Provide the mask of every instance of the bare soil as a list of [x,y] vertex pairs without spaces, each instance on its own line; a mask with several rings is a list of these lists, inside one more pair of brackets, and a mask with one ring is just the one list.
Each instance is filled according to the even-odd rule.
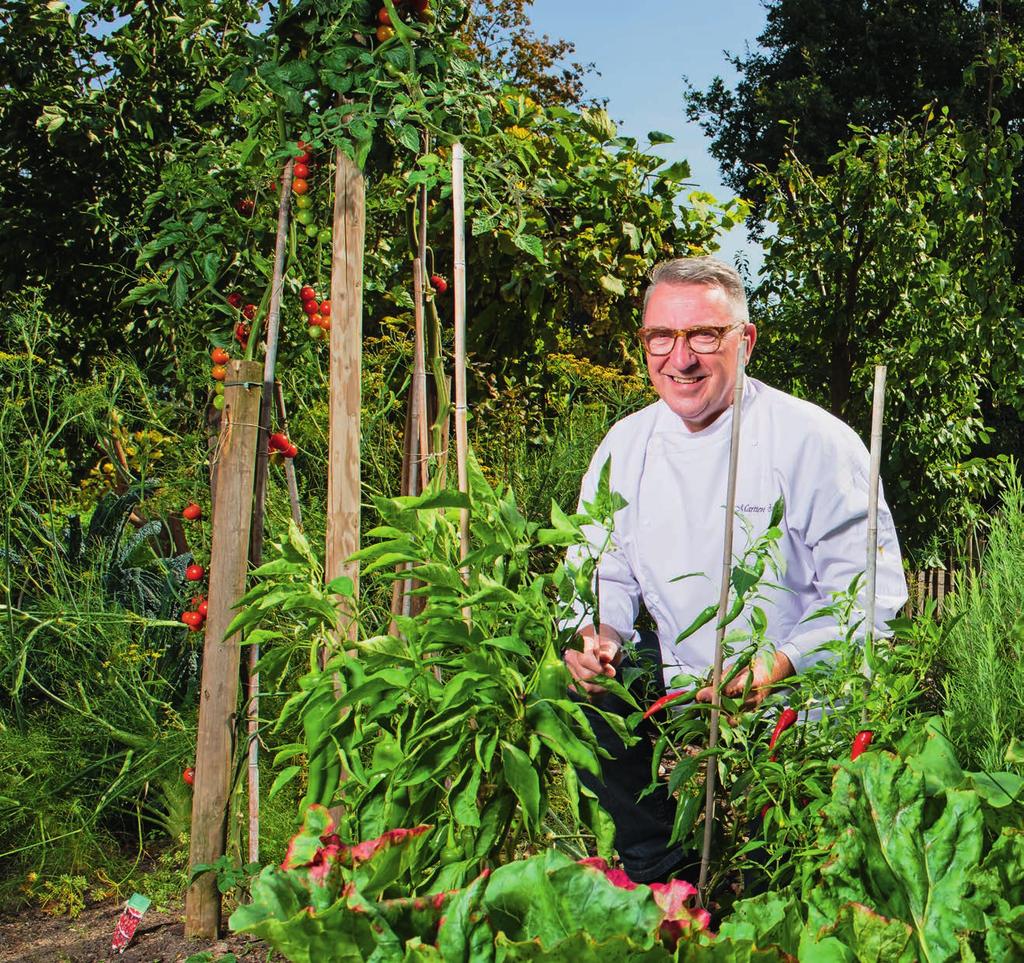
[[242,936],[229,934],[219,941],[188,940],[184,937],[183,906],[163,913],[150,910],[143,917],[129,946],[122,955],[111,951],[111,941],[125,901],[111,899],[90,905],[74,919],[50,916],[36,909],[29,909],[17,915],[0,914],[0,963],[98,963],[102,961],[123,961],[127,963],[184,963],[190,956],[206,952],[208,960],[218,960],[232,952],[239,963],[266,963],[273,953],[264,943]]

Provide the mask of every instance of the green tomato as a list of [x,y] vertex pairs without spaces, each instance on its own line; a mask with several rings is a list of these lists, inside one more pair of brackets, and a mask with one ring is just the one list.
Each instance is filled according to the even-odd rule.
[[223,410],[225,403],[225,399],[223,395],[215,395],[213,402],[213,407],[217,410]]
[[308,209],[298,210],[295,216],[295,220],[302,225],[309,225],[313,220],[314,215],[312,211]]
[[305,225],[305,232],[307,237],[314,238],[318,236],[319,232],[319,228],[315,224],[309,223]]
[[330,228],[323,228],[318,232],[317,238],[320,243],[330,243],[332,239],[332,233]]
[[219,381],[214,383],[214,390],[216,395],[223,395],[224,391],[224,386],[223,382]]
[[295,196],[294,202],[296,207],[300,210],[305,210],[311,208],[312,204],[312,199],[305,195]]

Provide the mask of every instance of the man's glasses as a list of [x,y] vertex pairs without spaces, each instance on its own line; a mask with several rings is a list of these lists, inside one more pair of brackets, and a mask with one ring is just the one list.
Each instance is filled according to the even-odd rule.
[[641,327],[638,334],[648,354],[654,356],[664,356],[671,353],[678,337],[684,338],[690,351],[699,354],[712,354],[719,350],[723,340],[730,331],[745,326],[745,321],[729,326],[711,326],[680,329]]

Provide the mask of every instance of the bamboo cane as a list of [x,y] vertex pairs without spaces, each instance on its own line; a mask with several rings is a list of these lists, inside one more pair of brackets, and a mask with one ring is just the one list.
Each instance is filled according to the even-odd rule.
[[[273,273],[267,323],[267,335],[257,441],[255,485],[252,526],[249,549],[250,560],[255,567],[261,563],[268,474],[268,442],[275,389],[276,361],[280,329],[280,312],[290,206],[291,187],[294,161],[290,158],[286,163],[281,181]],[[259,862],[260,797],[259,792],[259,676],[257,668],[260,653],[258,643],[249,646],[247,697],[249,835],[248,840],[249,862]]]
[[[456,142],[452,147],[452,183],[454,235],[453,257],[455,370],[455,419],[458,483],[460,492],[468,494],[468,474],[467,467],[468,449],[466,393],[466,364],[465,349],[466,315],[465,208],[463,158],[463,144]],[[469,509],[460,509],[460,558],[464,561],[469,553]],[[462,566],[463,581],[468,582],[468,570]],[[471,613],[464,611],[468,622]]]
[[[880,471],[885,384],[887,368],[883,365],[875,365],[875,371],[870,444],[866,561],[866,595],[865,618],[866,623],[865,642],[864,673],[870,688],[876,600],[878,534],[877,529],[879,477]],[[866,719],[866,706],[864,712]]]
[[715,795],[717,775],[717,758],[714,753],[718,742],[721,695],[720,691],[723,668],[725,627],[724,622],[727,613],[731,579],[735,500],[746,351],[746,339],[741,339],[737,354],[728,475],[722,571],[712,682],[712,704],[708,747],[709,753],[706,781],[705,825],[698,888],[698,898],[703,904],[710,857],[715,806]]
[[[427,284],[426,276],[428,193],[425,185],[420,188],[418,201],[419,211],[417,230],[417,248],[414,266],[414,308],[417,313],[416,320],[417,355],[415,361],[418,366],[420,378],[418,389],[419,419],[416,427],[422,466],[420,472],[420,490],[424,489],[428,483],[429,426],[429,407],[427,399],[427,386],[425,352],[426,348],[424,300],[426,296]],[[423,132],[423,154],[430,153],[430,133]],[[416,294],[417,272],[419,289]]]

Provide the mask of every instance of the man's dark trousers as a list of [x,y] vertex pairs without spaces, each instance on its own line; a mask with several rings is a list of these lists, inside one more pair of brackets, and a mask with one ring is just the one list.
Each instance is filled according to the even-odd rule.
[[[651,794],[638,798],[650,783],[654,742],[657,732],[653,724],[645,720],[636,731],[640,741],[627,748],[612,728],[588,705],[584,710],[600,746],[609,752],[612,759],[602,759],[603,782],[587,772],[579,771],[579,779],[596,794],[599,802],[612,818],[616,827],[615,846],[627,874],[634,882],[645,883],[666,880],[670,875],[696,883],[699,870],[699,857],[693,852],[669,844],[676,812],[676,804],[663,783]],[[665,694],[659,643],[654,632],[642,632],[634,653],[626,651],[616,671],[616,680],[622,683],[624,669],[640,666],[644,671],[631,690],[642,708]],[[637,711],[616,696],[602,692],[593,698],[602,710],[625,716]]]

